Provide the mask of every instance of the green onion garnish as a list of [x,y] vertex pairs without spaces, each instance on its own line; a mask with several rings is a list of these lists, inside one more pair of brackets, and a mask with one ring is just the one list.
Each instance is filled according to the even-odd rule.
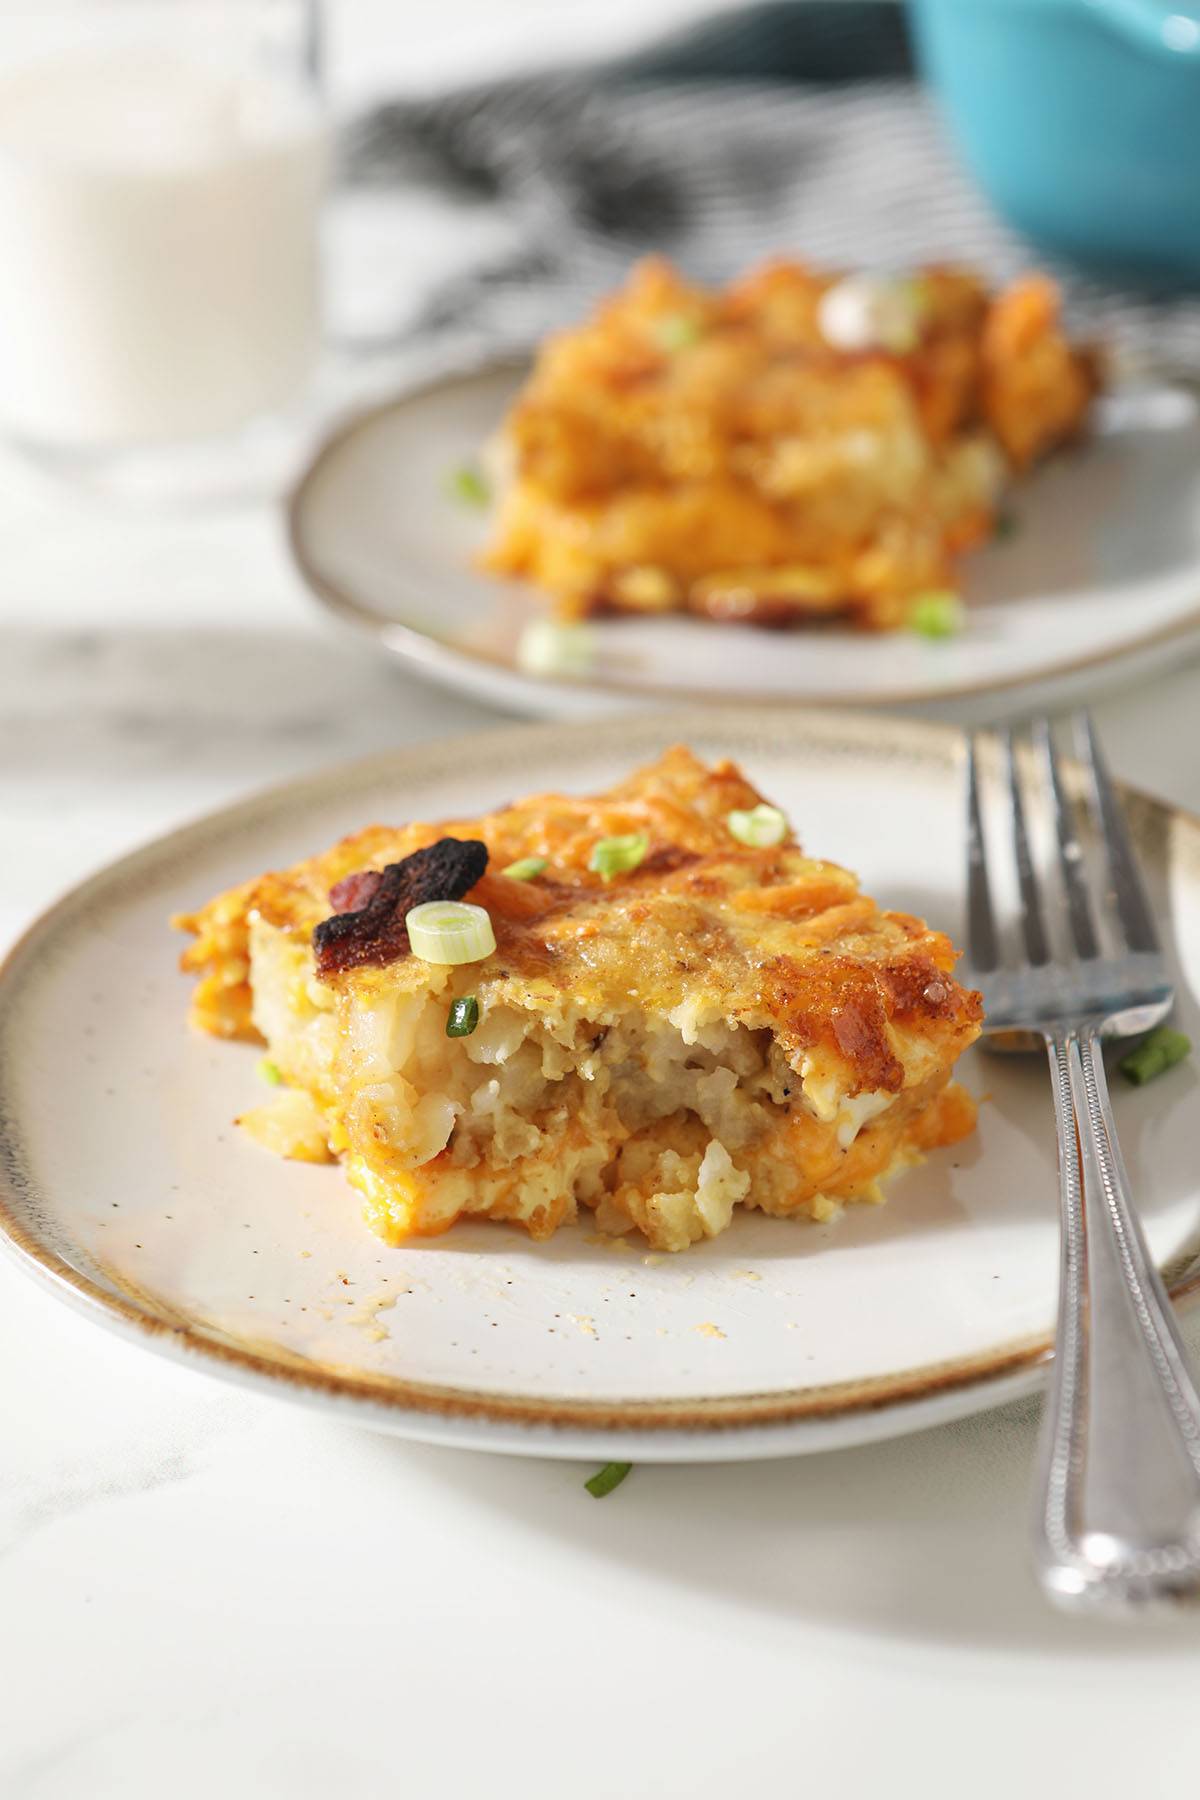
[[911,629],[918,634],[931,639],[944,639],[954,636],[962,629],[965,619],[964,609],[959,595],[951,590],[935,590],[918,595],[912,602],[908,623]]
[[879,340],[883,347],[897,354],[906,354],[915,349],[920,341],[923,318],[929,307],[929,296],[924,283],[919,279],[901,279],[890,284],[879,310]]
[[670,314],[654,321],[652,328],[653,334],[660,347],[667,352],[675,352],[696,343],[704,332],[699,319],[685,314]]
[[1185,1059],[1191,1051],[1191,1043],[1186,1035],[1168,1026],[1160,1026],[1149,1033],[1138,1046],[1121,1059],[1119,1066],[1121,1073],[1134,1085],[1143,1085]]
[[544,872],[548,865],[548,859],[536,856],[530,856],[515,861],[501,870],[501,873],[511,879],[519,881],[531,881]]
[[1020,528],[1018,519],[1015,514],[1009,511],[1003,511],[996,516],[994,527],[994,535],[996,539],[1001,541],[1011,539],[1016,536]]
[[604,1466],[584,1484],[588,1492],[595,1498],[602,1498],[612,1492],[627,1477],[633,1465],[628,1462],[610,1462]]
[[478,1000],[475,996],[467,996],[453,1001],[449,1010],[446,1026],[446,1036],[452,1038],[467,1037],[476,1030],[480,1015]]
[[262,1080],[271,1085],[280,1085],[283,1079],[282,1074],[277,1064],[268,1058],[264,1057],[257,1063],[257,1072]]
[[648,837],[641,833],[632,833],[599,839],[593,847],[588,866],[591,871],[600,874],[604,881],[610,881],[615,875],[635,869],[643,861],[648,849]]
[[448,490],[452,497],[463,504],[475,508],[483,509],[490,503],[491,495],[489,484],[480,469],[472,463],[465,463],[452,470],[447,479]]
[[496,942],[490,916],[484,907],[464,902],[432,901],[417,906],[406,914],[405,925],[414,955],[428,962],[445,965],[460,965],[482,960],[495,950]]
[[530,621],[522,630],[516,649],[516,661],[523,672],[537,676],[579,676],[587,673],[595,660],[596,641],[594,632],[584,624],[540,618]]
[[779,809],[761,802],[751,810],[733,810],[727,816],[727,824],[732,835],[744,844],[756,848],[766,848],[778,845],[787,835],[789,827],[786,817]]

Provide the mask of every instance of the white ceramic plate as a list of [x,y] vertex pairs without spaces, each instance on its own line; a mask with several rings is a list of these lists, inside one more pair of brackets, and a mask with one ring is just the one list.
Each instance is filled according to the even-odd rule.
[[[470,813],[550,781],[579,791],[599,787],[678,738],[709,756],[732,754],[787,809],[812,849],[857,867],[877,896],[956,928],[960,853],[960,737],[948,728],[829,715],[713,711],[506,732],[339,769],[256,798],[161,840],[85,883],[31,929],[0,975],[0,1224],[28,1267],[94,1316],[194,1365],[405,1434],[498,1449],[650,1459],[729,1458],[809,1450],[893,1434],[991,1405],[1035,1384],[1051,1327],[1056,1265],[1054,1133],[1041,1061],[971,1053],[963,1075],[984,1100],[979,1136],[893,1182],[886,1207],[854,1207],[829,1226],[745,1216],[720,1238],[672,1259],[569,1228],[541,1246],[502,1226],[459,1226],[443,1238],[391,1249],[370,1235],[339,1169],[277,1162],[229,1123],[257,1095],[256,1051],[195,1036],[184,1023],[188,992],[166,916],[243,877],[302,856],[369,820]],[[1123,1140],[1155,1253],[1181,1292],[1197,1281],[1196,1074],[1186,1066],[1143,1091],[1116,1086]],[[1200,824],[1138,799],[1132,821],[1175,933],[1185,977],[1200,985]]]
[[1132,388],[1104,403],[1095,441],[1038,472],[1016,496],[1016,533],[967,560],[968,628],[953,642],[931,642],[908,633],[868,636],[836,628],[778,633],[675,617],[597,622],[595,662],[585,681],[534,679],[519,671],[516,650],[523,627],[544,609],[530,589],[480,574],[471,562],[486,533],[486,518],[451,498],[448,478],[494,432],[525,371],[509,368],[446,379],[357,417],[323,445],[291,498],[290,531],[294,555],[309,585],[332,614],[436,681],[530,713],[554,717],[663,701],[786,701],[821,706],[888,705],[978,718],[1055,702],[1145,673],[1200,641],[1200,408],[1183,388]]

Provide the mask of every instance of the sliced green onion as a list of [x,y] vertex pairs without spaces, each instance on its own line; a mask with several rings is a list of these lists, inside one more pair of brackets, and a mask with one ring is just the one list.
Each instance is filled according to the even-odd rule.
[[480,1014],[479,1004],[476,996],[467,996],[453,1001],[449,1010],[446,1026],[446,1036],[452,1038],[466,1037],[472,1034],[478,1026]]
[[609,1462],[583,1484],[594,1498],[602,1498],[612,1492],[627,1477],[633,1465],[628,1462]]
[[491,491],[488,482],[480,469],[472,463],[465,463],[452,470],[447,479],[448,490],[453,498],[465,505],[482,509],[490,503]]
[[906,354],[915,349],[920,341],[923,320],[929,306],[929,297],[924,283],[918,278],[899,279],[892,283],[880,311],[879,340],[884,348],[898,354]]
[[516,659],[520,668],[528,674],[544,676],[578,676],[588,672],[594,660],[596,643],[594,632],[585,625],[540,618],[531,621],[523,630],[517,645]]
[[264,1057],[257,1063],[257,1072],[261,1079],[271,1085],[280,1085],[284,1079],[277,1064],[268,1058]]
[[683,349],[698,341],[703,333],[702,323],[696,318],[685,314],[670,314],[654,321],[652,328],[654,337],[663,350],[673,352]]
[[994,536],[998,541],[1010,540],[1018,534],[1020,528],[1019,521],[1014,513],[1007,511],[997,514],[994,525]]
[[414,954],[427,962],[445,965],[460,965],[482,960],[495,950],[496,942],[490,916],[484,907],[465,902],[433,901],[416,906],[406,914],[405,925]]
[[918,634],[931,639],[944,639],[956,635],[964,626],[965,612],[959,595],[951,590],[934,590],[916,596],[912,602],[908,622],[911,629]]
[[732,810],[726,820],[730,833],[742,843],[755,848],[768,848],[780,844],[787,835],[789,828],[787,818],[779,809],[762,802],[750,810]]
[[1170,1027],[1160,1026],[1154,1030],[1134,1049],[1119,1062],[1120,1072],[1134,1085],[1143,1085],[1182,1061],[1189,1055],[1192,1045],[1186,1035]]
[[548,859],[536,856],[529,856],[515,861],[501,870],[501,873],[511,879],[519,881],[531,881],[543,873],[548,866]]
[[641,833],[633,833],[599,839],[593,847],[588,866],[590,870],[601,875],[603,880],[608,881],[618,874],[633,870],[642,862],[647,852],[649,841],[646,835]]

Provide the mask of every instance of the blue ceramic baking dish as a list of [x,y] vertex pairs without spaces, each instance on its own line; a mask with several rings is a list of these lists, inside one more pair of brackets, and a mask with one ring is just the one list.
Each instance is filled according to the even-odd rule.
[[967,163],[994,205],[1012,224],[1047,248],[1104,272],[1200,288],[1200,6],[1193,0],[920,0],[910,0],[917,52]]

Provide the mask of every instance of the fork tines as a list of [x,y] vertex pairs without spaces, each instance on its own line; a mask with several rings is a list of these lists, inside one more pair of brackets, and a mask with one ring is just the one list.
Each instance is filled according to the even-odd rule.
[[1130,951],[1157,954],[1160,949],[1159,934],[1124,818],[1090,715],[1084,713],[1076,716],[1075,727],[1081,756],[1089,772],[1093,805],[1107,853],[1111,895]]
[[[1075,1010],[1089,998],[1121,1000],[1125,988],[1162,981],[1161,971],[1146,966],[1160,951],[1158,934],[1121,807],[1090,720],[1085,713],[1073,721],[1083,773],[1063,771],[1048,718],[1036,718],[1031,727],[1031,751],[1019,746],[1011,729],[1000,733],[998,746],[1005,788],[1020,941],[1016,954],[1006,958],[989,871],[988,835],[985,829],[985,760],[994,755],[977,736],[969,740],[967,780],[967,935],[970,976],[983,988],[991,1012],[998,997],[1003,1012],[1043,1015],[1050,1003]],[[1092,880],[1078,822],[1080,804],[1086,812],[1095,841],[1102,848],[1106,880]],[[1049,879],[1035,852],[1034,803],[1051,830],[1056,877]],[[1111,958],[1102,949],[1105,935],[1117,946]],[[1062,938],[1063,950],[1055,952],[1055,936]],[[1009,977],[1019,978],[1019,993]]]

